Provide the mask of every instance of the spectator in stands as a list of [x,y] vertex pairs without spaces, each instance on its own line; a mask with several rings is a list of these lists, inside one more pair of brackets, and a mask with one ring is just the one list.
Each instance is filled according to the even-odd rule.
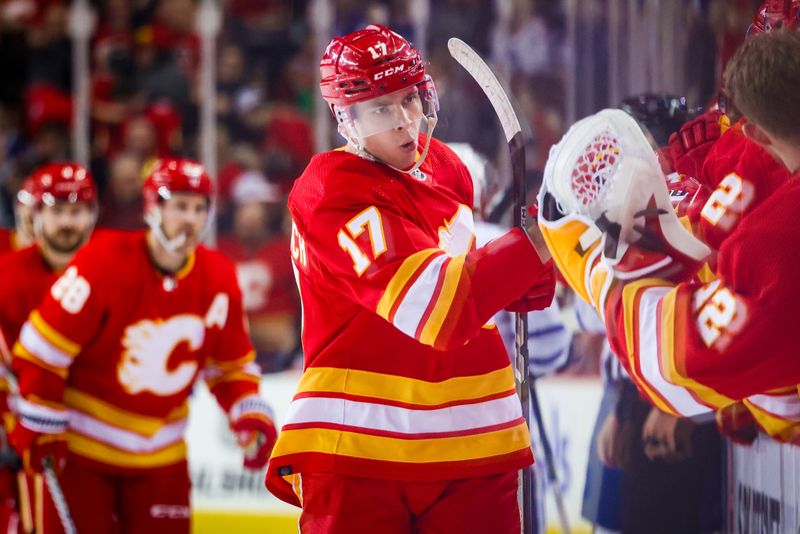
[[298,341],[298,305],[289,255],[289,238],[282,230],[282,224],[285,200],[277,186],[267,181],[263,174],[253,171],[245,171],[235,181],[232,188],[233,216],[233,235],[220,238],[218,249],[235,263],[245,310],[248,316],[250,336],[257,355],[257,362],[264,372],[273,372],[282,370],[289,366]]
[[142,180],[142,163],[138,156],[129,152],[123,152],[114,157],[110,165],[109,182],[102,201],[98,226],[121,229],[139,229],[145,227],[141,214],[143,213]]
[[124,129],[124,143],[123,147],[124,151],[134,154],[142,161],[146,163],[160,156],[158,152],[158,142],[155,127],[151,120],[142,115],[131,117],[126,123]]

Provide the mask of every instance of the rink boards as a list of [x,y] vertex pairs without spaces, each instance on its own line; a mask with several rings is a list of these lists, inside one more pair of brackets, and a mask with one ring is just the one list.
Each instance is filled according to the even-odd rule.
[[[263,473],[248,473],[241,468],[242,457],[228,429],[225,417],[203,385],[198,385],[191,401],[191,413],[187,435],[193,483],[193,532],[201,534],[229,531],[241,534],[270,532],[276,534],[297,532],[297,518],[299,510],[271,496],[263,487]],[[599,379],[556,378],[539,382],[538,386],[548,433],[553,444],[557,465],[563,474],[561,483],[573,532],[579,534],[590,532],[589,525],[580,518],[580,511],[589,441],[601,393]],[[265,376],[261,392],[273,404],[278,422],[282,421],[299,379],[298,371]],[[549,492],[546,501],[548,527],[555,527],[555,508]]]

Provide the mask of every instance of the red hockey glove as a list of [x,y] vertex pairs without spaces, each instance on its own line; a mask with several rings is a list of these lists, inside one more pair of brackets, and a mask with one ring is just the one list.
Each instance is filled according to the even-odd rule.
[[41,433],[35,432],[18,423],[9,435],[9,441],[12,446],[20,455],[24,469],[30,474],[43,472],[43,460],[48,457],[52,457],[52,464],[57,471],[62,470],[65,464],[67,452],[66,433]]
[[231,428],[235,434],[238,445],[243,449],[245,455],[244,462],[244,468],[256,470],[262,469],[266,465],[277,438],[277,430],[273,422],[272,411],[266,402],[256,395],[252,395],[238,401],[231,410]]
[[672,168],[677,172],[692,177],[698,178],[706,157],[713,144],[730,125],[728,118],[719,110],[712,110],[684,124],[679,131],[671,134],[668,141],[670,154],[672,161]]
[[524,295],[507,306],[504,310],[514,313],[525,313],[533,311],[545,309],[551,305],[555,294],[555,273],[552,259],[544,265],[544,270],[539,278],[534,284]]
[[59,470],[63,468],[67,454],[66,435],[69,420],[67,410],[30,402],[20,397],[13,397],[12,405],[17,417],[17,421],[9,435],[9,441],[13,448],[20,454],[25,470],[31,473],[41,473],[43,468],[42,461],[48,456],[52,457],[52,463],[55,469]]
[[756,438],[758,434],[758,425],[748,408],[741,402],[737,402],[729,405],[716,412],[716,422],[721,434],[737,444],[750,445]]

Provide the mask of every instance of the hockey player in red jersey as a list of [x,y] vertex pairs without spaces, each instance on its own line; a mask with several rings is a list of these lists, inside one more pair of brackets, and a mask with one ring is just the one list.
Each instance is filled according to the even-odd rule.
[[[703,207],[708,224],[732,223],[716,255],[715,267],[703,283],[673,278],[665,268],[648,268],[638,261],[654,254],[667,257],[662,265],[687,263],[687,240],[664,231],[670,215],[659,209],[658,177],[651,179],[649,192],[640,185],[647,180],[623,168],[644,168],[622,164],[614,171],[612,190],[634,184],[642,195],[630,194],[619,218],[610,221],[630,229],[621,259],[609,258],[607,251],[613,225],[606,224],[602,239],[587,248],[586,258],[596,257],[590,250],[603,249],[604,260],[575,261],[567,239],[549,240],[554,259],[585,275],[585,285],[572,276],[573,283],[585,292],[603,315],[614,349],[644,394],[658,407],[673,414],[694,415],[708,409],[725,407],[743,398],[759,412],[788,418],[799,414],[797,396],[774,395],[800,383],[800,364],[795,356],[792,325],[798,321],[794,304],[800,296],[800,286],[795,275],[800,232],[795,222],[800,214],[800,189],[797,175],[800,165],[800,108],[794,94],[800,83],[800,32],[778,31],[751,37],[735,55],[725,76],[733,104],[745,115],[742,133],[776,157],[794,176],[771,186],[766,182],[767,193],[756,207],[745,206],[753,197],[750,173],[729,172],[728,187],[715,190]],[[548,207],[540,222],[544,228],[557,228],[559,219],[580,223],[565,207],[569,199],[556,189],[543,190],[541,197]],[[797,440],[796,426],[787,427],[782,439]],[[623,273],[616,266],[627,262],[642,268]],[[633,224],[625,220],[627,214],[633,218]],[[758,421],[768,427],[768,419]]]
[[[82,166],[75,164],[50,164],[36,170],[31,177],[32,219],[36,234],[37,246],[30,247],[11,253],[0,258],[0,272],[5,273],[0,280],[0,330],[6,343],[6,349],[12,347],[18,336],[21,328],[30,313],[41,301],[47,290],[91,234],[97,214],[97,189],[89,172]],[[10,352],[5,349],[5,356],[10,358]]]
[[[13,420],[6,408],[6,399],[9,389],[10,348],[17,339],[20,329],[30,313],[40,302],[48,289],[92,232],[97,213],[97,191],[92,177],[82,166],[74,164],[50,164],[38,169],[28,178],[17,199],[18,205],[30,210],[30,213],[17,213],[18,217],[29,216],[36,231],[37,246],[27,247],[0,257],[0,272],[4,273],[0,280],[0,351],[3,357],[0,382],[4,425],[6,431],[13,427]],[[2,526],[5,532],[18,522],[23,532],[31,532],[33,527],[32,499],[27,498],[43,485],[34,483],[16,487],[9,471],[3,471],[3,501],[11,505],[3,508]],[[18,484],[26,484],[25,479],[18,477]]]
[[[696,188],[696,192],[686,199],[686,213],[695,233],[714,250],[699,274],[701,281],[707,282],[713,279],[717,252],[745,215],[755,209],[789,179],[790,174],[786,167],[774,158],[760,145],[744,134],[746,120],[742,119],[729,128],[728,117],[719,110],[713,110],[682,126],[680,130],[670,137],[670,151],[674,168],[683,178],[682,183]],[[794,440],[800,432],[800,405],[797,388],[792,386],[767,392],[743,401],[744,409],[739,402],[718,412],[717,419],[726,434],[737,440],[755,436],[746,417],[747,408],[766,432],[777,440]],[[748,37],[784,28],[796,30],[800,24],[800,0],[767,0],[758,10],[748,33]],[[723,106],[732,117],[738,117],[736,110]],[[728,98],[721,97],[723,105]]]
[[438,104],[434,85],[417,53],[405,39],[383,26],[371,26],[330,42],[321,61],[321,92],[336,118],[347,147],[315,156],[292,189],[288,205],[294,223],[291,250],[303,306],[304,373],[267,469],[267,487],[281,499],[302,507],[301,532],[520,532],[517,498],[517,471],[531,464],[530,438],[514,388],[514,377],[501,337],[489,320],[496,312],[522,299],[531,311],[551,304],[554,289],[551,267],[537,231],[512,230],[477,250],[471,213],[473,185],[466,167],[448,147],[431,136]]
[[[60,478],[78,532],[189,533],[189,482],[184,439],[189,395],[196,379],[202,376],[228,416],[232,428],[245,452],[245,466],[257,469],[265,464],[276,435],[267,404],[258,395],[259,374],[244,326],[241,297],[232,265],[217,253],[198,243],[209,220],[212,185],[201,165],[190,160],[168,159],[156,163],[144,186],[148,232],[103,232],[82,249],[24,324],[14,349],[13,369],[19,380],[20,397],[16,403],[18,423],[9,437],[30,471],[40,471],[43,457],[66,455]],[[59,531],[58,519],[49,499],[44,506],[44,532]]]

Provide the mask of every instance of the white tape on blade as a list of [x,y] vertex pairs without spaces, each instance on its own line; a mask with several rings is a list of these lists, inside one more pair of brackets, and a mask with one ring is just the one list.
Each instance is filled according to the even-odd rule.
[[520,124],[509,99],[498,79],[481,57],[468,45],[463,41],[457,38],[449,38],[448,43],[448,48],[451,55],[475,80],[481,87],[488,98],[500,120],[507,142],[510,142],[514,135],[521,131]]

